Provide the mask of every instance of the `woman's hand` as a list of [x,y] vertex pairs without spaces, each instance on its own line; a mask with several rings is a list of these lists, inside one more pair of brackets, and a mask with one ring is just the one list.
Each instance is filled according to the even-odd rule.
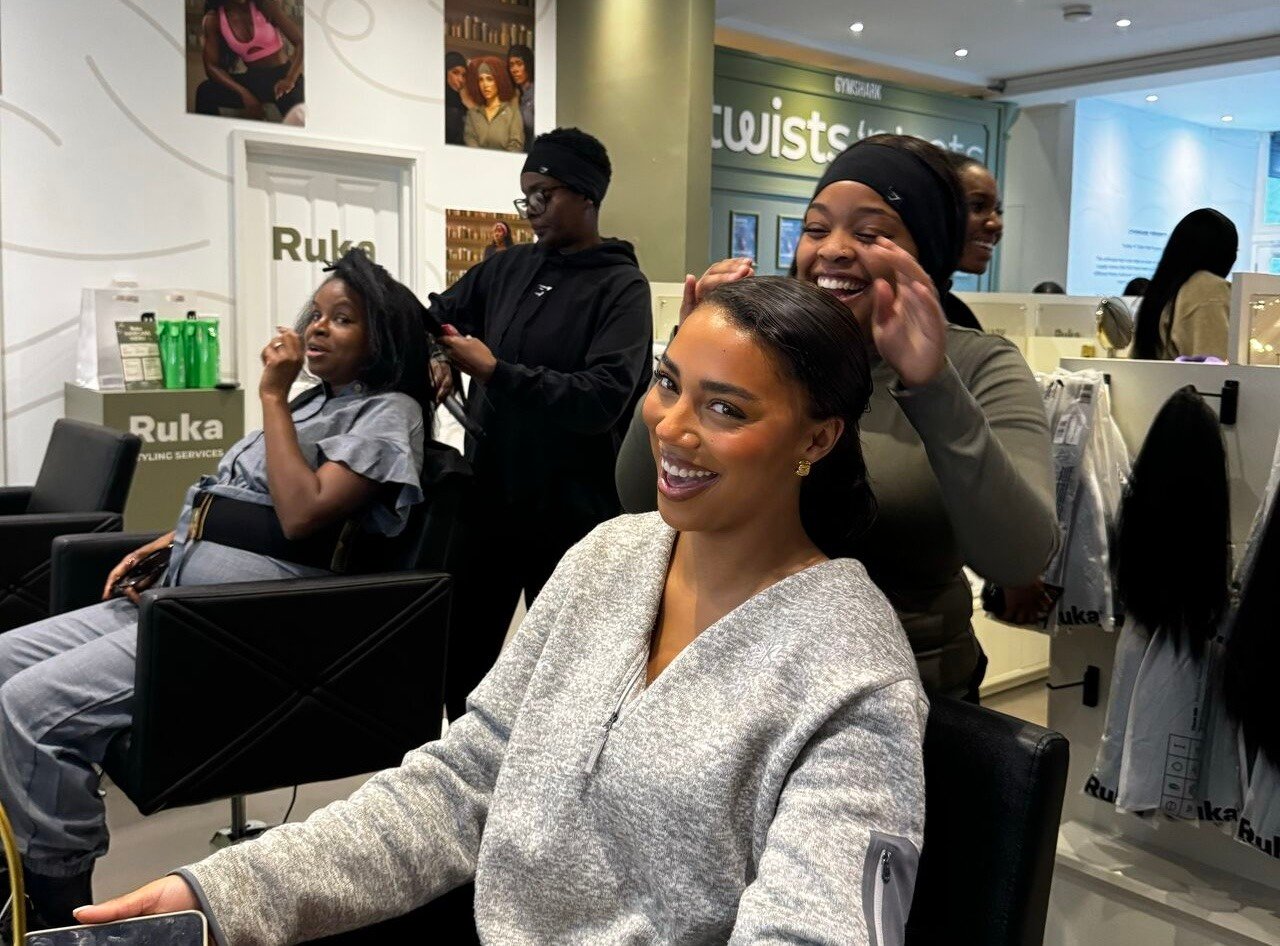
[[292,91],[297,81],[287,76],[275,83],[273,89],[274,97],[277,101]]
[[[137,549],[121,560],[108,575],[101,600],[105,601],[115,597],[114,585],[140,561],[149,554],[171,545],[176,534],[172,531]],[[156,576],[153,576],[123,591],[124,595],[136,605],[139,603],[139,592],[144,591],[154,583]]]
[[445,349],[454,365],[464,372],[482,382],[487,382],[492,376],[498,361],[487,345],[479,339],[469,336],[461,335],[453,325],[444,325],[445,335],[436,340]]
[[74,911],[75,919],[82,924],[97,924],[117,921],[137,917],[199,909],[199,902],[190,886],[179,876],[171,875],[150,883],[130,893],[100,904],[82,907]]
[[247,118],[260,120],[264,118],[265,113],[263,103],[254,95],[246,89],[241,93],[242,105]]
[[998,619],[1007,622],[1020,625],[1042,625],[1045,617],[1053,604],[1053,599],[1047,591],[1042,581],[1038,579],[1030,585],[1018,588],[1004,588],[1005,609]]
[[264,368],[260,382],[260,397],[265,400],[274,398],[284,401],[288,400],[289,392],[303,365],[303,343],[298,333],[283,327],[277,327],[277,336],[263,348],[261,355]]
[[908,388],[928,384],[940,374],[945,364],[946,352],[946,322],[933,283],[912,256],[894,243],[881,236],[860,250],[865,256],[868,271],[875,277],[873,288],[872,339],[879,353]]
[[695,309],[705,295],[721,285],[755,275],[754,261],[746,256],[719,261],[708,268],[700,278],[690,274],[685,277],[683,298],[679,318],[681,322]]

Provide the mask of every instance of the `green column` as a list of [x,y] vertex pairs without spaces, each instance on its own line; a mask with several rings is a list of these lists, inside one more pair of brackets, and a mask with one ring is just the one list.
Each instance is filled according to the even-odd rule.
[[557,124],[577,126],[603,140],[613,163],[613,183],[601,209],[601,233],[635,243],[641,267],[651,281],[680,281],[687,272],[701,273],[707,264],[711,163],[710,141],[714,42],[714,0],[559,0],[556,11]]

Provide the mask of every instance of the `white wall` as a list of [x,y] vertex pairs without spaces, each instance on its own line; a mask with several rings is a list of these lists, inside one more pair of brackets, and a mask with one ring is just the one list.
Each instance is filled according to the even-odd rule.
[[[238,127],[280,129],[279,125],[188,115],[186,109],[183,0],[9,0],[0,7],[0,275],[4,451],[0,482],[23,483],[34,480],[52,422],[63,414],[62,384],[74,377],[80,287],[107,285],[116,275],[128,275],[144,286],[194,288],[211,295],[210,310],[233,311],[229,132]],[[510,211],[524,156],[443,146],[443,4],[437,0],[307,0],[305,29],[308,124],[299,135],[397,146],[425,151],[425,248],[421,291],[443,286],[445,208]],[[539,132],[555,126],[555,0],[537,0],[536,28],[536,117]]]
[[1020,113],[1012,129],[1007,149],[1003,185],[1003,197],[1006,209],[1004,237],[1002,241],[999,292],[1028,292],[1039,282],[1050,280],[1066,285],[1071,207],[1075,104],[1028,107]]
[[1207,126],[1099,99],[1083,99],[1076,104],[1075,145],[1067,290],[1077,294],[1119,294],[1128,280],[1136,276],[1151,277],[1172,229],[1185,214],[1199,207],[1213,207],[1236,224],[1242,251],[1239,269],[1248,269],[1257,194],[1259,157],[1264,135],[1258,132]]

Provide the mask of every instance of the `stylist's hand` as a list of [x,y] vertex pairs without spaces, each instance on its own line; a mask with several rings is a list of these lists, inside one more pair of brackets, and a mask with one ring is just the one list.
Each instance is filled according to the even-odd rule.
[[874,278],[873,290],[872,337],[878,353],[894,370],[905,387],[916,387],[933,381],[944,369],[946,354],[946,321],[933,284],[914,257],[888,239],[878,236],[873,243],[862,247],[859,251],[869,272]]
[[740,257],[719,261],[708,268],[700,278],[690,274],[685,277],[683,296],[679,318],[681,322],[695,309],[705,295],[721,285],[755,275],[754,262],[750,257]]
[[261,357],[264,368],[260,382],[259,394],[263,400],[278,398],[287,402],[290,389],[301,370],[304,360],[302,339],[294,330],[277,326],[277,336],[263,348]]
[[136,917],[199,909],[199,903],[190,886],[181,877],[171,875],[150,883],[132,892],[100,904],[85,906],[73,911],[77,922],[84,924],[94,924],[112,922]]
[[296,80],[290,79],[287,77],[279,80],[275,83],[273,89],[274,97],[277,101],[284,96],[290,93],[295,87]]
[[453,325],[444,325],[445,334],[436,340],[444,348],[453,364],[461,370],[482,382],[486,382],[492,377],[498,361],[487,345],[479,339],[469,336],[461,335]]
[[1005,610],[998,618],[1006,622],[1021,625],[1043,625],[1046,616],[1053,603],[1053,599],[1048,593],[1042,581],[1038,579],[1030,585],[1018,588],[1004,588]]
[[[113,589],[116,583],[147,555],[173,543],[175,533],[172,531],[140,547],[123,558],[112,570],[107,577],[102,596],[103,602],[115,596]],[[125,590],[124,594],[136,605],[139,601],[138,594],[152,585],[155,579],[153,578]]]

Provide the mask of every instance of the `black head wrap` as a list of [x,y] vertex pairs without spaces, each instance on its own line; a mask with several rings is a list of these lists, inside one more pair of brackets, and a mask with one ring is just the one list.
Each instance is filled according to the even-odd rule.
[[554,178],[598,205],[606,193],[610,180],[609,173],[575,152],[556,143],[544,141],[540,135],[533,143],[521,173],[534,172]]
[[814,193],[814,199],[830,184],[841,181],[851,181],[861,183],[873,189],[899,214],[919,251],[918,262],[942,294],[949,289],[963,243],[965,228],[964,207],[951,185],[921,157],[904,149],[876,143],[860,143],[849,147],[834,159],[819,182]]
[[446,74],[450,69],[460,66],[465,68],[467,64],[466,58],[461,54],[455,51],[447,51],[445,57],[445,70]]

